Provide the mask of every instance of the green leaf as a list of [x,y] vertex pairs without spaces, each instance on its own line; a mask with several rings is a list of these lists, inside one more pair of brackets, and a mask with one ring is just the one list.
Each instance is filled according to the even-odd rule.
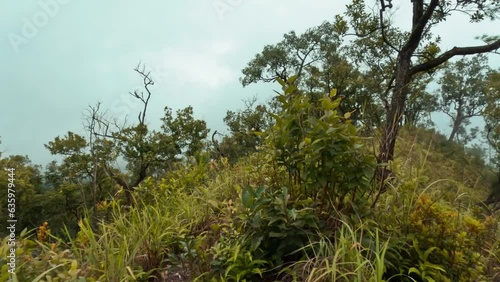
[[58,265],[57,265],[47,270],[38,276],[33,280],[33,282],[37,282],[44,278],[47,274],[56,269],[62,266],[64,266],[64,264],[60,264]]
[[248,187],[249,188],[244,189],[242,193],[242,202],[245,208],[250,208],[251,203],[252,199],[252,195],[250,193],[249,189],[252,189]]
[[254,250],[256,250],[260,245],[263,239],[263,236],[252,236],[251,241],[253,251]]
[[254,215],[252,223],[252,226],[255,228],[259,228],[261,223],[261,215],[260,210]]
[[297,216],[297,212],[293,207],[290,211],[289,209],[289,214],[293,220],[296,220]]
[[285,80],[284,82],[281,78],[277,77],[279,78],[276,78],[276,79],[280,85],[282,85],[284,88],[286,85]]
[[294,83],[297,77],[297,75],[295,75],[291,76],[289,79],[288,77],[287,83],[290,85]]
[[291,85],[285,88],[285,94],[290,94],[296,91],[297,89],[297,87],[293,85]]
[[354,110],[350,112],[346,112],[344,115],[344,119],[346,119],[346,120],[350,118],[352,114],[353,113],[357,110]]
[[334,108],[334,104],[328,99],[322,99],[321,102],[322,107],[326,110],[332,110]]
[[269,237],[274,238],[282,238],[286,236],[286,233],[280,232],[269,232]]
[[335,97],[337,93],[337,89],[335,88],[331,90],[330,95],[331,98]]
[[421,272],[416,268],[414,267],[410,267],[412,268],[409,268],[408,274],[414,273],[420,276],[421,276]]
[[326,132],[326,134],[330,134],[335,131],[339,129],[335,127],[330,127]]

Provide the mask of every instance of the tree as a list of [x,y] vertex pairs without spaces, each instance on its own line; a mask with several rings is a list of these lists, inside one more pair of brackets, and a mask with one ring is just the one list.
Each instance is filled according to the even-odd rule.
[[229,130],[229,135],[224,136],[220,143],[215,139],[215,135],[213,135],[212,141],[223,156],[228,158],[231,163],[237,160],[241,157],[256,151],[257,147],[261,146],[263,141],[259,134],[265,131],[271,127],[271,116],[269,115],[270,107],[263,104],[256,104],[256,98],[244,101],[246,108],[236,111],[227,111],[224,121]]
[[[0,183],[2,190],[0,202],[1,208],[0,220],[7,223],[7,219],[15,219],[8,216],[14,214],[17,221],[17,232],[21,231],[25,228],[34,228],[41,224],[42,217],[46,212],[42,209],[37,211],[31,207],[40,198],[36,196],[43,192],[42,183],[42,176],[40,172],[40,166],[33,164],[27,156],[13,155],[0,159]],[[15,198],[9,198],[7,194],[12,192],[14,189]],[[7,229],[0,230],[2,236],[6,235]],[[9,207],[7,203],[15,205]],[[9,208],[15,210],[6,210]],[[13,175],[10,178],[9,174]]]
[[205,141],[209,132],[205,121],[193,118],[193,108],[190,106],[176,112],[176,118],[174,119],[172,115],[172,109],[165,107],[165,115],[161,120],[165,123],[161,126],[164,134],[173,138],[171,142],[175,146],[175,150],[174,154],[179,155],[185,150],[185,156],[192,157],[206,146],[206,142]]
[[486,88],[487,99],[487,105],[484,111],[486,135],[488,141],[495,154],[491,161],[496,167],[497,177],[497,181],[493,183],[491,192],[484,204],[489,205],[493,204],[492,211],[500,210],[500,71],[494,71],[489,74],[488,84]]
[[487,104],[484,110],[485,124],[486,124],[485,129],[486,129],[487,139],[490,145],[496,153],[496,157],[491,161],[500,168],[500,70],[498,71],[492,71],[488,76],[488,83],[486,89],[486,98]]
[[284,35],[284,39],[276,45],[266,45],[261,53],[256,55],[254,59],[250,61],[247,67],[242,70],[243,76],[240,80],[243,86],[261,81],[266,82],[274,82],[278,77],[284,81],[295,74],[299,80],[306,75],[306,69],[313,66],[317,66],[327,61],[330,56],[336,56],[337,51],[340,41],[339,35],[332,33],[332,25],[326,22],[315,28],[308,29],[304,34],[298,35],[293,31]]
[[[54,161],[47,166],[45,175],[47,186],[65,196],[66,209],[72,213],[76,219],[80,219],[86,211],[92,210],[95,217],[96,215],[96,207],[99,201],[110,196],[115,192],[112,184],[107,176],[101,161],[105,159],[108,161],[114,158],[106,148],[108,144],[102,144],[106,140],[94,140],[93,134],[89,134],[90,143],[85,137],[70,131],[63,137],[57,137],[52,141],[45,145],[52,155],[58,155],[63,156],[61,163]],[[90,108],[94,110],[97,108]]]
[[[439,106],[443,112],[449,116],[452,120],[452,131],[449,137],[449,141],[453,141],[466,121],[472,117],[481,116],[486,106],[486,87],[488,82],[487,78],[488,66],[488,61],[486,55],[480,54],[469,59],[463,58],[453,63],[448,65],[444,71],[443,76],[438,80],[441,86],[440,91],[441,99],[440,97]],[[465,127],[462,130],[466,132]]]
[[[203,148],[205,140],[209,131],[206,127],[206,121],[194,119],[192,107],[177,111],[177,115],[174,119],[171,108],[166,107],[161,131],[150,130],[146,121],[147,112],[152,93],[150,87],[154,85],[149,72],[145,72],[145,66],[140,70],[138,65],[134,70],[141,76],[145,92],[137,90],[129,94],[142,103],[142,111],[137,115],[138,123],[129,125],[126,120],[120,122],[107,116],[101,109],[99,104],[90,107],[87,116],[86,130],[88,134],[87,138],[71,132],[63,138],[57,137],[46,146],[53,154],[64,155],[63,163],[66,170],[73,175],[77,176],[74,181],[85,184],[86,189],[81,185],[82,196],[85,202],[85,193],[90,190],[93,206],[102,198],[103,194],[100,184],[103,178],[108,180],[110,179],[123,190],[127,206],[132,204],[132,191],[149,176],[159,176],[170,168],[172,164],[178,161],[180,157],[184,152],[187,156],[191,156]],[[117,161],[126,161],[126,171],[117,168]]]
[[386,163],[394,158],[394,151],[398,132],[403,115],[406,108],[410,91],[409,86],[416,75],[431,72],[455,56],[477,54],[495,51],[500,48],[500,38],[484,36],[485,45],[462,47],[455,47],[442,52],[439,46],[440,40],[439,36],[433,36],[432,32],[435,27],[456,13],[464,13],[469,15],[472,22],[478,22],[487,18],[494,19],[499,16],[500,2],[495,0],[412,0],[412,8],[411,27],[409,31],[402,31],[398,29],[386,18],[387,10],[393,8],[390,0],[380,0],[380,11],[367,14],[363,0],[354,0],[347,8],[346,17],[350,20],[346,21],[343,17],[337,18],[337,25],[345,25],[348,21],[351,27],[344,29],[343,35],[348,35],[349,30],[354,31],[355,37],[354,44],[360,46],[361,50],[381,45],[392,50],[390,58],[393,62],[393,69],[390,78],[384,82],[387,86],[388,101],[386,119],[380,143],[378,159],[380,163]]
[[[421,75],[417,76],[410,87],[410,92],[408,98],[407,105],[404,112],[404,125],[410,126],[414,127],[420,124],[427,124],[432,123],[429,117],[430,113],[435,111],[438,109],[437,104],[438,100],[437,96],[432,94],[427,91],[427,86],[432,79],[427,76]],[[428,117],[425,121],[424,117],[427,113]]]
[[376,99],[374,87],[379,87],[379,83],[372,79],[375,73],[369,73],[361,72],[347,57],[346,51],[341,49],[341,38],[338,33],[334,31],[340,28],[329,22],[325,22],[320,25],[309,29],[298,36],[293,30],[285,34],[283,40],[274,45],[266,45],[261,52],[254,57],[242,71],[243,77],[239,79],[244,87],[252,83],[263,82],[273,82],[278,79],[285,81],[294,76],[294,85],[304,93],[308,94],[313,103],[318,103],[320,99],[329,94],[335,88],[338,96],[344,98],[338,109],[341,114],[353,112],[352,118],[356,121],[363,121],[370,124],[380,122],[380,103]]

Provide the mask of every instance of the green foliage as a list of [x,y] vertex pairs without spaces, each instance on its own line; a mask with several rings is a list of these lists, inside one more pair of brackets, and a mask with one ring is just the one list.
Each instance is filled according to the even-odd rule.
[[3,240],[0,249],[0,263],[1,267],[0,274],[0,281],[25,281],[42,282],[46,281],[63,282],[63,281],[72,282],[95,281],[91,279],[86,279],[82,274],[81,266],[69,249],[62,248],[61,243],[43,243],[32,239],[33,235],[32,231],[28,232],[25,229],[16,240],[16,268],[15,275],[11,275],[7,272],[8,268],[7,263],[7,256],[11,247],[8,243],[8,236]]
[[418,267],[410,267],[407,274],[416,274],[418,278],[428,282],[435,282],[438,277],[440,281],[450,281],[442,276],[446,272],[443,266],[429,262],[429,256],[433,251],[437,249],[437,247],[433,247],[429,248],[423,252],[419,247],[417,240],[413,240],[413,250],[417,253],[418,257]]
[[486,127],[487,139],[490,145],[496,153],[496,156],[491,161],[499,167],[500,167],[500,99],[500,71],[494,71],[489,74],[488,79],[488,83],[486,89],[486,98],[487,104],[484,113],[486,123]]
[[488,65],[487,57],[481,54],[473,57],[471,59],[463,58],[453,63],[448,65],[439,81],[441,86],[439,106],[444,113],[451,117],[452,121],[452,131],[448,140],[454,140],[458,136],[463,141],[467,141],[468,134],[464,128],[462,134],[458,134],[460,129],[468,124],[464,123],[473,117],[482,115],[486,105],[486,93]]
[[379,237],[379,230],[372,231],[368,224],[361,223],[356,229],[346,222],[342,222],[342,224],[335,236],[333,241],[322,235],[317,239],[312,241],[300,250],[307,250],[307,256],[303,259],[298,261],[283,269],[282,273],[287,273],[287,276],[293,277],[293,281],[312,281],[316,282],[337,281],[356,281],[360,282],[365,281],[373,281],[380,282],[393,280],[398,281],[399,276],[395,276],[386,280],[383,277],[386,270],[386,256],[389,249],[389,240],[382,242]]
[[167,107],[165,109],[165,115],[162,119],[163,123],[162,127],[164,135],[172,137],[171,143],[176,149],[175,154],[181,154],[184,150],[187,156],[193,156],[206,146],[204,142],[209,131],[206,126],[206,122],[203,120],[193,118],[193,108],[189,106],[177,111],[175,119],[173,118],[171,109]]
[[233,229],[234,226],[229,226],[229,228],[223,228],[222,233],[218,240],[211,249],[211,270],[208,274],[210,275],[208,281],[254,281],[258,277],[262,278],[263,273],[269,263],[265,260],[259,259],[255,259],[249,244],[246,243],[237,230]]
[[[271,125],[271,119],[268,113],[269,110],[267,106],[262,104],[256,104],[256,99],[255,99],[245,101],[245,108],[236,112],[232,111],[227,111],[224,121],[228,127],[230,132],[229,136],[225,136],[219,144],[214,144],[220,151],[217,156],[223,155],[228,158],[231,163],[233,163],[240,158],[256,151],[262,144],[262,138],[260,134],[268,129]],[[216,140],[212,140],[213,142],[217,142]]]
[[[290,200],[287,188],[273,192],[268,191],[263,187],[255,189],[247,186],[242,193],[243,211],[240,216],[245,230],[243,237],[251,243],[251,249],[255,256],[259,258],[264,259],[272,265],[277,266],[281,265],[285,262],[297,259],[297,254],[292,254],[297,250],[302,248],[309,243],[309,239],[315,236],[319,230],[319,221],[312,206],[313,202],[311,199],[305,200]],[[298,254],[299,258],[302,254]]]
[[[46,208],[62,199],[53,193],[46,191],[43,186],[43,179],[40,166],[33,164],[27,156],[14,155],[0,159],[0,184],[2,188],[0,194],[0,203],[1,207],[0,220],[5,222],[9,219],[14,219],[8,217],[11,213],[16,216],[17,222],[17,230],[31,229],[36,227],[48,218],[43,218],[51,212]],[[3,227],[0,231],[0,237],[7,235],[7,230]],[[13,180],[9,182],[9,173],[12,173],[7,169],[13,169]],[[8,193],[15,194],[15,198],[8,197]],[[58,209],[58,213],[64,213],[65,209]]]
[[281,82],[286,93],[277,97],[283,110],[273,116],[275,124],[267,135],[267,144],[269,149],[274,152],[274,160],[275,166],[283,166],[288,173],[290,181],[286,186],[292,187],[290,192],[293,197],[298,198],[299,196],[310,197],[315,200],[320,199],[320,210],[328,204],[328,210],[343,213],[350,213],[357,209],[356,205],[361,204],[362,198],[371,187],[369,180],[373,173],[375,161],[364,148],[363,139],[357,136],[357,130],[350,120],[350,112],[340,116],[337,111],[341,98],[332,99],[336,91],[332,91],[332,98],[326,97],[320,99],[320,103],[316,106],[310,103],[308,96],[295,91],[292,83]]
[[[449,209],[446,205],[434,201],[426,195],[422,195],[418,199],[410,216],[408,232],[414,236],[413,249],[417,255],[420,268],[418,274],[431,277],[438,281],[443,281],[443,276],[461,281],[469,281],[484,275],[484,262],[481,258],[485,255],[484,250],[485,242],[494,242],[497,222],[491,217],[480,219],[466,213],[462,213]],[[443,272],[439,275],[436,270]]]
[[240,80],[243,86],[259,82],[265,82],[286,81],[295,76],[294,85],[301,91],[308,94],[311,104],[317,104],[323,95],[337,89],[337,95],[344,98],[338,109],[341,115],[356,110],[352,115],[353,122],[361,121],[368,126],[379,125],[383,117],[383,110],[382,106],[374,93],[382,93],[384,90],[380,83],[374,76],[380,73],[379,69],[373,73],[361,71],[356,61],[349,58],[351,54],[342,48],[342,36],[347,23],[337,17],[337,22],[324,22],[318,26],[307,30],[300,35],[292,31],[283,36],[283,40],[273,45],[266,45],[261,52],[254,57],[242,71],[243,76]]
[[[263,81],[278,81],[284,91],[269,106],[255,105],[251,100],[241,112],[228,111],[224,121],[231,132],[218,143],[213,135],[212,140],[219,154],[207,150],[207,122],[195,118],[192,106],[175,112],[166,106],[160,130],[150,129],[145,119],[153,83],[148,74],[136,69],[143,79],[147,94],[137,91],[130,94],[144,104],[137,124],[118,125],[99,111],[99,106],[90,107],[86,137],[70,132],[46,144],[51,154],[63,155],[62,161],[48,164],[44,184],[40,171],[27,158],[16,156],[0,159],[1,168],[16,167],[20,209],[18,221],[21,225],[40,224],[47,219],[55,230],[67,224],[68,245],[49,233],[47,223],[38,228],[38,242],[21,235],[18,246],[18,281],[192,281],[470,281],[474,280],[495,281],[500,270],[498,220],[494,207],[487,215],[477,203],[483,198],[490,176],[478,148],[466,148],[430,131],[414,132],[423,114],[434,109],[433,96],[425,91],[430,80],[423,72],[433,73],[439,64],[428,68],[426,64],[440,57],[439,39],[425,29],[416,42],[408,42],[408,35],[367,9],[363,0],[353,0],[344,16],[337,16],[334,23],[327,22],[300,35],[290,31],[279,44],[266,46],[243,71],[242,85]],[[370,125],[383,122],[384,108],[389,111],[386,121],[398,124],[403,108],[408,129],[400,130],[398,153],[391,167],[397,178],[388,184],[388,190],[370,210],[371,180],[377,163],[365,145],[371,139],[360,137],[359,123],[365,123],[365,133],[373,133]],[[483,102],[476,94],[467,104],[463,90],[455,93],[460,78],[450,71],[442,82],[447,105],[454,101],[463,106],[484,107],[490,144],[497,149],[498,75],[491,71]],[[430,27],[448,17],[451,1],[442,1],[441,14],[430,14]],[[8,246],[5,239],[0,249],[1,281],[7,280],[5,261]],[[486,15],[489,7],[478,7],[472,19],[479,20]],[[343,46],[343,38],[352,31],[356,38]],[[478,1],[461,2],[456,7],[471,7]],[[117,169],[117,161],[126,161],[126,170]],[[0,185],[7,186],[5,174],[0,171]],[[398,135],[397,126],[382,134]],[[471,64],[480,73],[480,61]],[[406,48],[405,63],[400,48]],[[403,75],[394,76],[395,68]],[[466,61],[457,67],[468,67]]]
[[407,106],[404,112],[404,124],[410,126],[415,127],[419,125],[424,125],[424,126],[432,124],[432,121],[430,119],[430,113],[434,112],[438,110],[438,97],[434,93],[430,93],[427,91],[427,87],[431,80],[430,76],[424,75],[416,75],[412,83],[409,88],[410,92],[408,96]]

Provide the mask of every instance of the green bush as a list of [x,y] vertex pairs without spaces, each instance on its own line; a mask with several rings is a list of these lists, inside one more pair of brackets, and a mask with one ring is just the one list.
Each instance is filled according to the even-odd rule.
[[251,249],[255,256],[260,259],[264,259],[274,266],[279,266],[288,261],[294,261],[300,258],[301,254],[294,253],[308,244],[310,239],[314,237],[319,231],[319,220],[312,206],[313,201],[311,199],[301,200],[291,200],[287,188],[283,188],[279,191],[271,192],[262,187],[255,189],[247,186],[242,192],[243,211],[239,217],[243,222],[245,234],[242,236],[251,243]]
[[81,265],[70,250],[64,247],[60,242],[54,243],[41,242],[33,238],[35,235],[33,231],[27,232],[25,229],[16,240],[16,266],[14,275],[8,272],[7,256],[12,247],[8,244],[9,237],[5,237],[0,247],[0,282],[8,281],[59,282],[77,282],[94,281],[96,280],[84,278],[82,272]]
[[[412,261],[424,267],[432,265],[440,265],[442,270],[430,275],[437,281],[470,281],[483,277],[485,273],[485,248],[489,242],[494,242],[497,223],[493,217],[477,218],[465,212],[460,213],[426,195],[421,195],[417,201],[410,219],[408,231],[414,241],[412,248],[414,257]],[[425,260],[422,256],[422,252],[427,253]]]
[[375,169],[375,159],[365,147],[365,140],[359,136],[358,131],[350,119],[352,112],[341,116],[337,110],[343,98],[337,98],[335,89],[329,96],[323,97],[316,103],[310,101],[310,95],[300,93],[294,85],[295,77],[291,77],[287,82],[279,80],[285,93],[277,97],[281,111],[273,116],[275,123],[266,135],[266,141],[267,149],[273,153],[272,167],[283,167],[288,175],[288,181],[278,187],[288,187],[292,198],[309,198],[319,202],[319,214],[325,211],[327,215],[338,219],[343,214],[352,214],[357,212],[367,205],[366,200],[372,186],[370,182]]

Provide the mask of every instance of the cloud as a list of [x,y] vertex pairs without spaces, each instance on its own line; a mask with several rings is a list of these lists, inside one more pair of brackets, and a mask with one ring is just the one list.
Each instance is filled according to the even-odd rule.
[[196,87],[214,89],[222,87],[234,78],[234,73],[228,65],[224,61],[224,57],[233,50],[231,43],[214,41],[215,42],[202,42],[194,47],[168,47],[158,52],[153,52],[146,55],[145,63],[150,70],[153,78],[159,81],[167,81],[171,84],[175,82],[176,86],[188,85]]

